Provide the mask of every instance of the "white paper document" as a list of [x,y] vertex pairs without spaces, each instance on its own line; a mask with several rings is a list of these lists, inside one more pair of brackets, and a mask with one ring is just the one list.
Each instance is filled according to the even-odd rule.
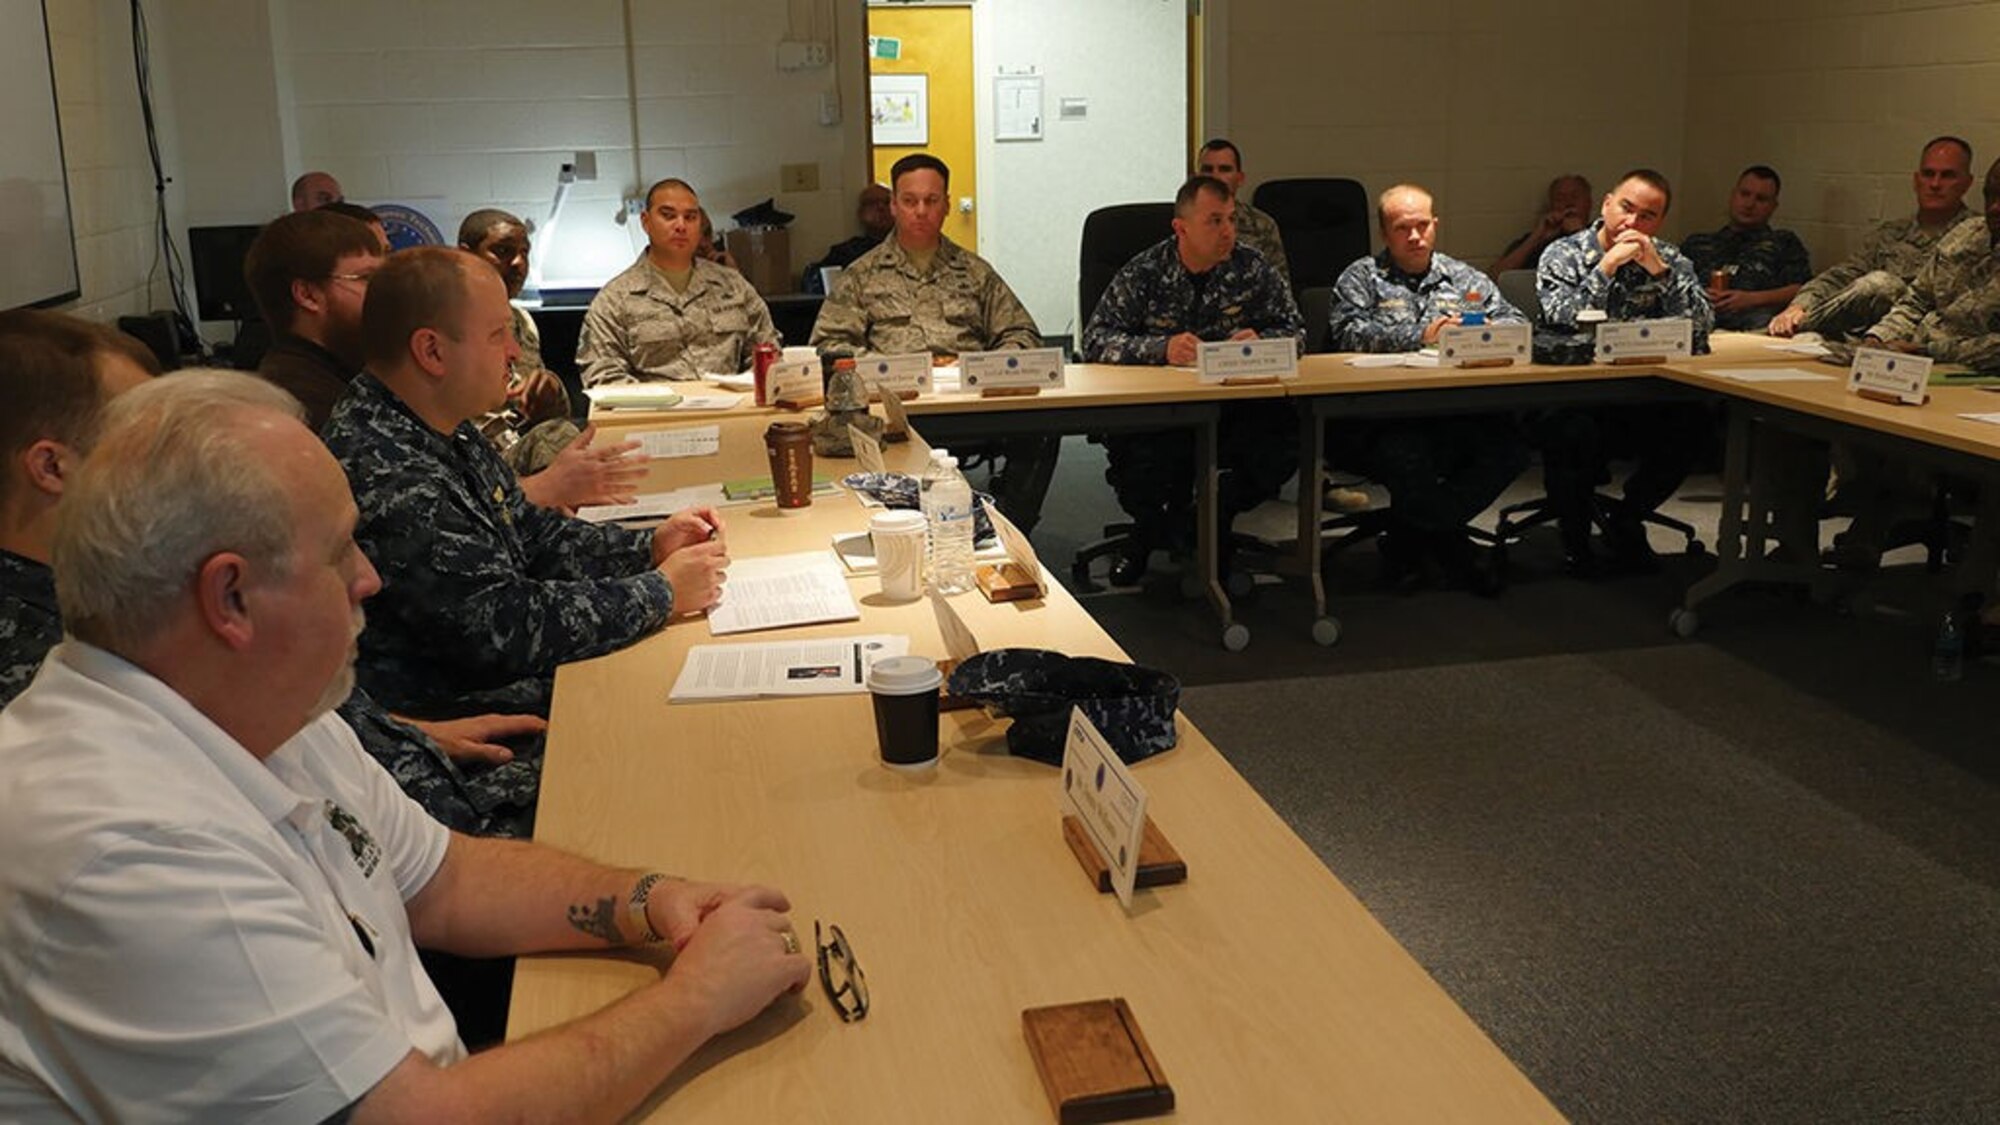
[[711,635],[725,635],[816,623],[859,619],[859,612],[848,588],[841,564],[827,550],[732,560],[729,567],[722,601],[707,614]]
[[1709,374],[1735,381],[1750,383],[1777,382],[1808,382],[1837,381],[1837,376],[1791,367],[1774,368],[1712,369]]
[[1764,345],[1767,349],[1817,358],[1831,354],[1818,333],[1807,332],[1798,334],[1788,339],[1775,342],[1769,342]]
[[669,492],[642,494],[628,504],[584,506],[576,510],[577,517],[591,523],[651,521],[661,520],[684,508],[697,505],[718,506],[726,502],[719,483],[680,489]]
[[745,395],[736,393],[714,393],[710,394],[684,394],[679,402],[666,409],[676,412],[696,412],[700,411],[715,412],[732,410],[742,403]]
[[747,371],[739,373],[704,373],[702,378],[716,385],[730,390],[741,391],[755,390],[754,372]]
[[1361,368],[1390,368],[1394,367],[1433,368],[1440,366],[1435,350],[1407,353],[1363,354],[1349,357],[1347,365]]
[[2000,413],[1992,413],[1962,413],[1958,417],[1978,422],[2000,425]]
[[632,383],[628,384],[610,384],[587,388],[585,392],[594,410],[661,410],[673,408],[683,400],[683,394],[672,385],[661,383]]
[[848,637],[814,638],[783,642],[698,645],[692,647],[668,697],[671,702],[865,693],[867,671],[876,660],[908,654],[910,640],[904,635],[874,634]]
[[719,452],[720,430],[716,424],[671,430],[630,433],[629,438],[640,442],[645,456],[650,459],[663,459],[713,455]]

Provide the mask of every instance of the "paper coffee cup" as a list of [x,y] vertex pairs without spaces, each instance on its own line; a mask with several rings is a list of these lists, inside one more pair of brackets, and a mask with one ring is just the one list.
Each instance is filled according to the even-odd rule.
[[882,763],[897,769],[919,769],[934,766],[939,755],[939,692],[943,678],[933,660],[918,656],[901,656],[876,661],[869,670],[868,685],[873,706]]
[[870,518],[869,531],[877,564],[881,593],[891,601],[912,601],[923,593],[923,560],[926,537],[926,520],[921,512],[906,510],[890,510],[876,513]]

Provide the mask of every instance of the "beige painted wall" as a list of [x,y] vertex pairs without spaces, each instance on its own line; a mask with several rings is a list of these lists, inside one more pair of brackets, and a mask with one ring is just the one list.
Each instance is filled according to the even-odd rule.
[[1312,5],[1285,0],[1212,0],[1208,12],[1226,57],[1226,90],[1210,97],[1211,123],[1240,143],[1250,181],[1308,175],[1358,177],[1372,194],[1403,179],[1431,188],[1441,215],[1440,249],[1484,267],[1530,224],[1547,181],[1559,171],[1581,171],[1602,191],[1611,177],[1634,165],[1652,165],[1676,180],[1683,175],[1688,0],[1668,0],[1648,5],[1613,5],[1587,0],[1522,0],[1498,5],[1459,0],[1336,0]]
[[[678,176],[694,184],[719,228],[729,228],[728,214],[770,197],[797,217],[790,241],[799,263],[852,232],[854,197],[867,178],[860,128],[861,5],[825,0],[649,0],[630,4],[638,99],[639,167],[634,166],[623,31],[625,6],[617,0],[425,0],[420,5],[401,0],[271,0],[281,111],[297,167],[331,169],[359,202],[429,197],[449,239],[462,215],[481,206],[500,206],[539,221],[549,209],[559,166],[579,149],[596,152],[600,179],[576,185],[564,213],[559,247],[540,262],[551,278],[595,272],[599,280],[627,265],[643,240],[636,223],[614,225],[620,197],[660,177]],[[788,37],[833,42],[834,66],[793,71],[778,70],[777,44]],[[780,192],[780,163],[817,163],[819,191]],[[833,127],[819,123],[819,95],[840,90],[844,121]]]
[[1760,0],[1756,3],[1692,0],[1687,109],[1688,205],[1670,231],[1718,227],[1725,218],[1724,199],[1743,165],[1769,163],[1786,179],[1775,224],[1797,230],[1811,251],[1815,270],[1835,264],[1869,225],[1914,212],[1911,178],[1923,141],[1940,134],[1958,134],[1973,145],[1975,185],[1967,201],[1978,210],[1979,180],[2000,150],[2000,4],[1985,0],[1917,4],[1901,0]]
[[[53,67],[75,232],[82,296],[63,309],[101,321],[171,305],[162,270],[148,283],[154,268],[155,197],[133,73],[129,6],[121,0],[51,0],[47,5]],[[155,71],[155,109],[163,115],[163,145],[172,156],[171,81]],[[148,4],[156,53],[161,46],[163,31],[157,4]],[[177,231],[181,224],[170,192],[170,223]]]

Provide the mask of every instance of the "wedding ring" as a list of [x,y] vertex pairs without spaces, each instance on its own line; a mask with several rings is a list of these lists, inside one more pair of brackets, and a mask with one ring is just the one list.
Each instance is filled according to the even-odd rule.
[[785,952],[789,955],[799,954],[800,948],[795,932],[790,929],[786,929],[779,932],[785,948]]

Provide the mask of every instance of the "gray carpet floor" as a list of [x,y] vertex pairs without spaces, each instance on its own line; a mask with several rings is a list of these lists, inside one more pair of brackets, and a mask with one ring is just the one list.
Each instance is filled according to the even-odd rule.
[[[1138,592],[1076,592],[1133,657],[1181,676],[1185,712],[1556,1105],[1575,1120],[1597,1122],[2000,1122],[2000,748],[1993,701],[2000,667],[1974,662],[1959,683],[1936,683],[1928,667],[1937,588],[1916,566],[1892,569],[1866,612],[1844,614],[1785,592],[1738,591],[1703,607],[1704,630],[1690,641],[1669,634],[1665,615],[1707,560],[1673,558],[1662,575],[1584,585],[1561,577],[1553,544],[1532,540],[1514,552],[1513,586],[1496,601],[1447,590],[1400,598],[1374,590],[1372,547],[1341,557],[1333,571],[1344,638],[1330,650],[1308,640],[1310,608],[1300,583],[1264,583],[1238,608],[1254,639],[1244,654],[1222,652],[1212,618],[1165,572]],[[1075,546],[1114,516],[1097,447],[1070,440],[1036,545],[1060,577]],[[1714,482],[1696,480],[1674,508],[1713,536]]]

